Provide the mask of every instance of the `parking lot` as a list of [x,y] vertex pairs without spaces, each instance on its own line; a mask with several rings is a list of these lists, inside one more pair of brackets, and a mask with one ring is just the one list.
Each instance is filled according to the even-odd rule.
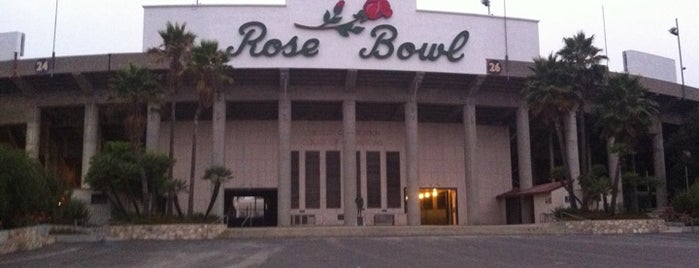
[[531,235],[485,236],[423,236],[417,237],[319,238],[269,239],[228,239],[196,241],[123,241],[79,243],[60,243],[38,250],[0,256],[0,267],[606,267],[697,267],[699,260],[699,234],[678,234],[624,235],[575,235],[565,236]]

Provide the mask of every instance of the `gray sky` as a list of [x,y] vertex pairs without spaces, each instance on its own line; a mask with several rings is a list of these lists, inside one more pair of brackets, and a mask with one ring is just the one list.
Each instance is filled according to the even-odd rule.
[[[596,37],[596,46],[605,49],[602,13],[603,5],[606,15],[607,45],[611,71],[623,71],[622,50],[635,50],[675,59],[679,76],[679,57],[676,37],[668,33],[668,29],[675,26],[675,18],[679,18],[680,34],[682,45],[686,84],[699,88],[699,0],[508,0],[507,5],[507,16],[539,20],[539,31],[541,56],[562,48],[562,38],[571,36],[581,30]],[[142,51],[143,5],[176,4],[194,4],[197,0],[59,0],[56,46],[56,56],[97,54]],[[26,33],[25,59],[51,56],[54,19],[55,0],[0,0],[0,32],[19,31]],[[487,14],[487,8],[480,4],[480,0],[418,0],[418,8],[481,14]],[[283,0],[200,0],[200,4],[243,3],[283,3]],[[503,0],[491,0],[491,12],[497,16],[503,16]],[[334,0],[329,0],[330,7]]]

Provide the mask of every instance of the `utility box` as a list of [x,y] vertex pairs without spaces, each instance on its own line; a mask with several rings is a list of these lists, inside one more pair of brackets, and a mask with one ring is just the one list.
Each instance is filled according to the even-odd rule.
[[18,58],[24,56],[25,34],[21,32],[6,32],[4,33],[0,33],[0,61],[12,60],[16,57]]

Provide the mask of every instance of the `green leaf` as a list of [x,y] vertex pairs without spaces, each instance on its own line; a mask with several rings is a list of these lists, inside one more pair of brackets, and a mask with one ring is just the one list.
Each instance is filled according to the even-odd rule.
[[335,16],[331,18],[329,23],[334,24],[336,24],[340,22],[342,18],[341,16]]
[[330,23],[331,18],[331,14],[330,12],[326,10],[325,14],[324,15],[323,20],[326,24],[329,23]]
[[336,26],[336,29],[341,36],[345,37],[349,37],[349,33],[351,30],[351,24],[344,24]]
[[351,31],[355,34],[358,34],[362,32],[365,28],[360,26],[357,26],[353,27]]
[[339,28],[338,26],[337,30],[340,35],[344,37],[349,37],[349,34],[347,30],[343,28]]

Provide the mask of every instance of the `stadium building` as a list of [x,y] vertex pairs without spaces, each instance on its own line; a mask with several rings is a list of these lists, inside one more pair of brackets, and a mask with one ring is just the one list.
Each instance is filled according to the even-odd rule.
[[[160,46],[162,40],[158,33],[169,22],[183,23],[201,39],[216,39],[231,55],[235,82],[215,98],[213,109],[205,112],[199,125],[196,170],[198,179],[210,165],[224,165],[232,171],[234,179],[224,184],[225,192],[216,203],[214,214],[231,216],[232,223],[261,226],[316,225],[476,225],[543,222],[553,208],[567,205],[560,183],[550,182],[548,167],[553,160],[548,148],[550,138],[544,125],[531,116],[521,93],[534,58],[540,57],[537,20],[418,10],[414,1],[383,0],[337,4],[318,0],[287,0],[286,5],[145,6],[143,49]],[[144,53],[133,53],[0,61],[0,141],[22,148],[73,186],[75,195],[90,201],[95,212],[110,206],[101,194],[91,191],[83,179],[92,158],[108,140],[124,140],[123,113],[113,111],[118,104],[109,98],[109,79],[115,71],[134,63],[164,74],[167,65],[156,63]],[[662,125],[676,125],[699,98],[696,89],[655,78],[641,78],[653,98],[663,105],[663,114],[645,143],[647,150],[638,157],[657,178],[666,179]],[[187,86],[177,95],[177,121],[174,145],[176,178],[189,179],[192,120],[198,96],[193,88]],[[167,98],[163,105],[149,104],[145,145],[150,151],[167,152],[169,141],[168,112],[171,100]],[[195,187],[195,212],[205,211],[212,185],[199,180]],[[648,199],[658,206],[665,205],[667,190],[661,184]],[[603,141],[595,140],[592,149],[605,155]],[[572,150],[577,150],[578,141],[575,135],[567,137]],[[97,214],[93,220],[105,222],[109,214]],[[179,194],[181,204],[186,204],[187,193]],[[577,153],[572,153],[571,163],[579,163]]]

